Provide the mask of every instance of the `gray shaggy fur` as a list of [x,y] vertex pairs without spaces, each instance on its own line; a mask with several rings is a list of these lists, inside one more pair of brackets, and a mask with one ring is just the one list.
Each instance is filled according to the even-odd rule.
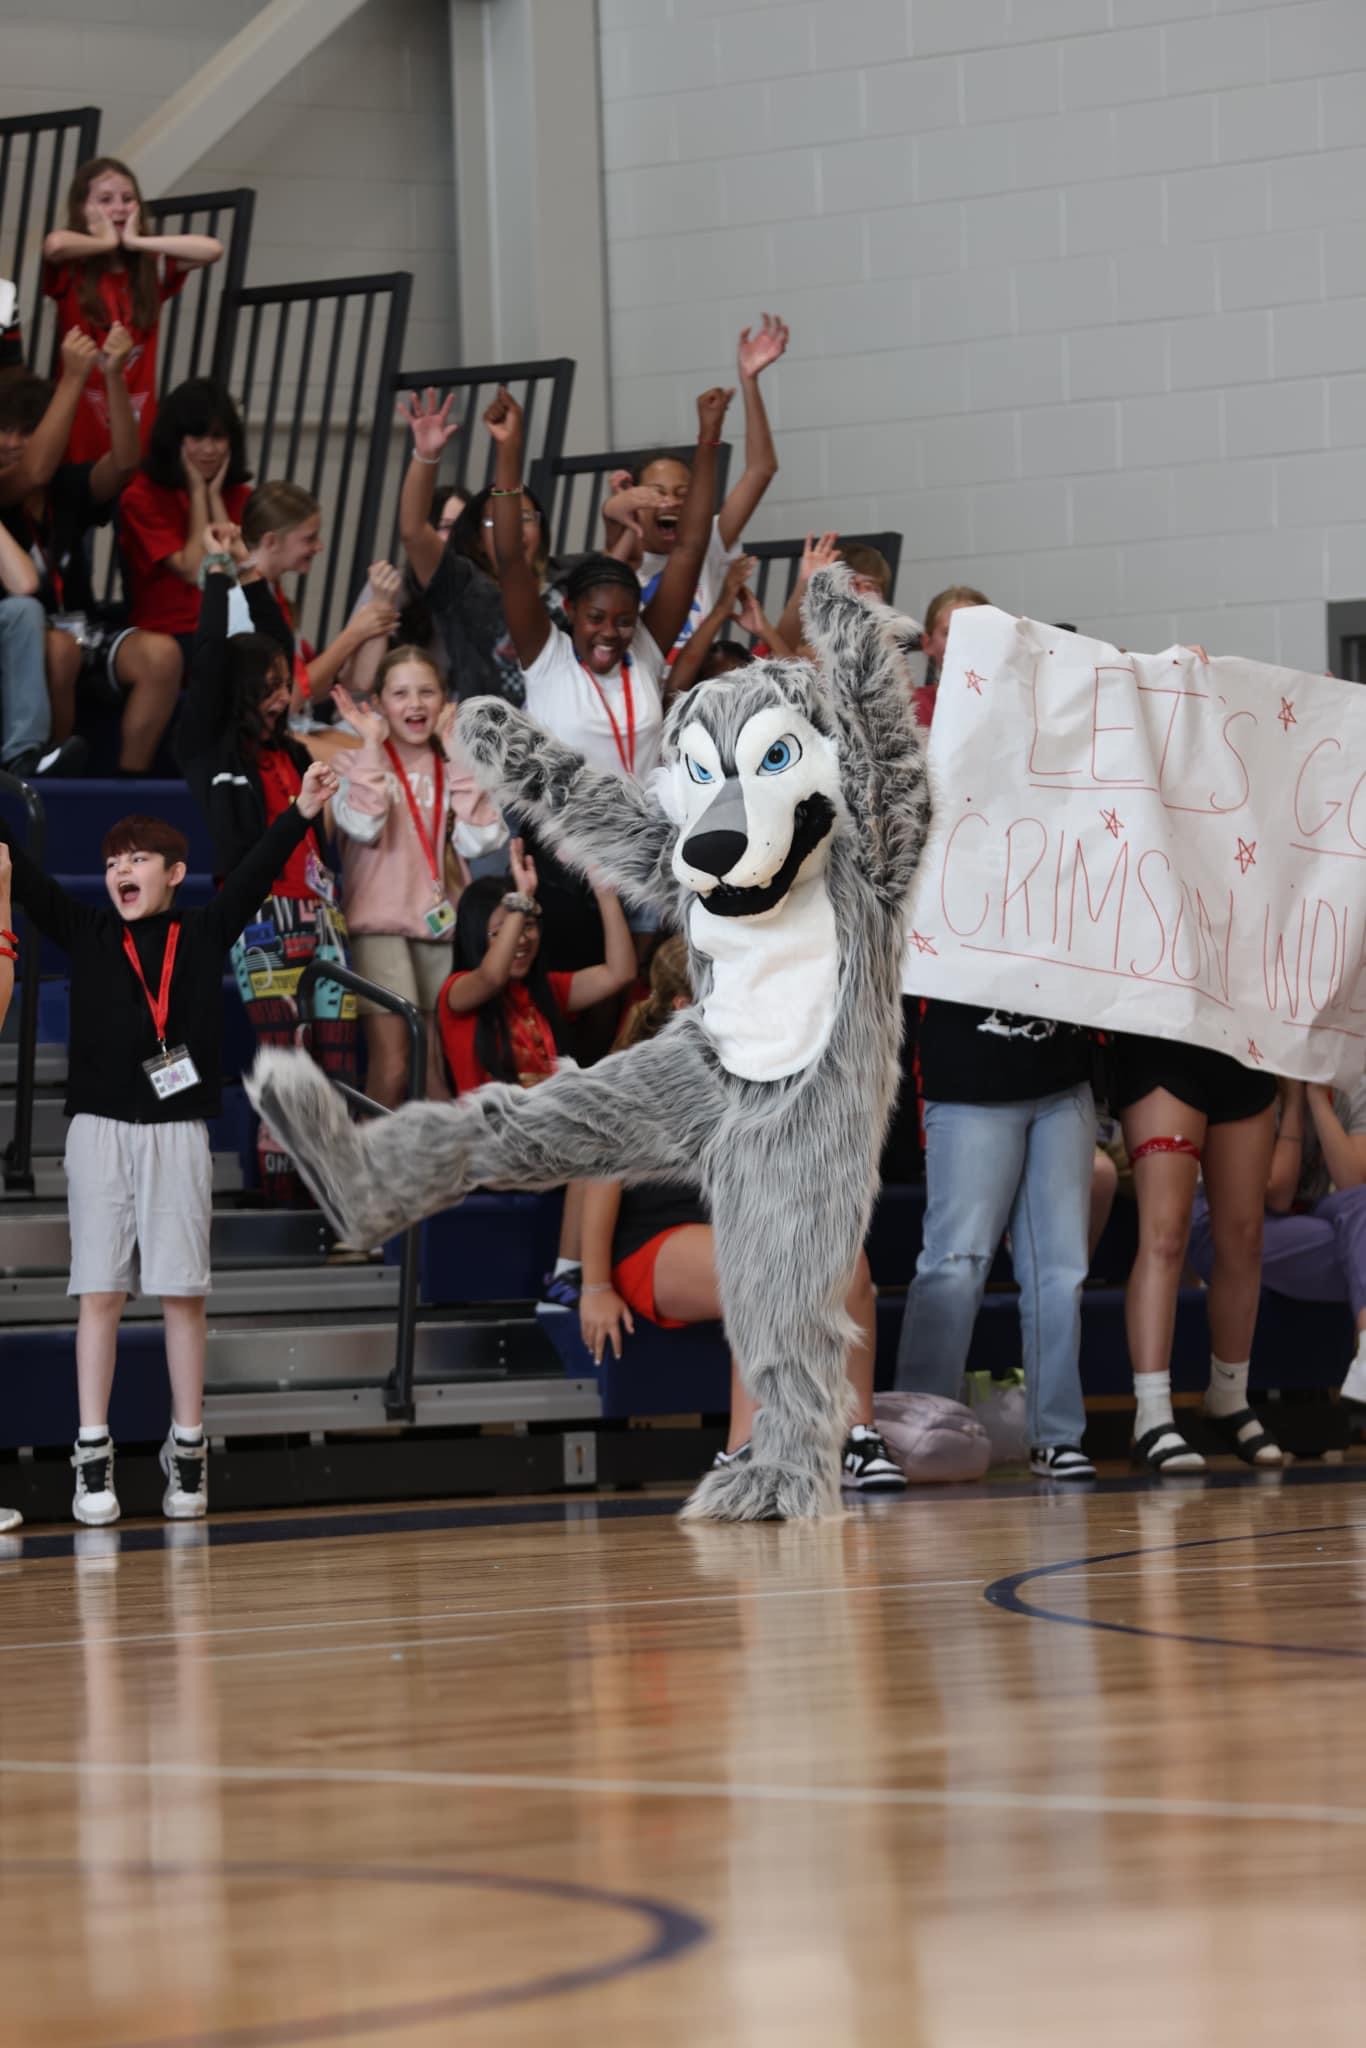
[[[691,1181],[704,1191],[711,1210],[725,1328],[758,1407],[751,1462],[707,1473],[683,1513],[722,1520],[817,1516],[837,1509],[850,1328],[842,1305],[876,1194],[878,1159],[897,1084],[904,904],[928,827],[927,785],[893,613],[857,600],[842,567],[814,577],[805,600],[805,627],[820,664],[760,663],[721,683],[703,685],[673,707],[665,728],[664,761],[677,761],[680,728],[699,720],[723,751],[761,707],[789,707],[837,742],[840,807],[828,839],[825,875],[839,947],[838,992],[829,1039],[809,1066],[778,1081],[747,1081],[725,1068],[696,1008],[678,1014],[654,1040],[527,1091],[493,1084],[456,1103],[414,1105],[363,1125],[353,1124],[337,1094],[305,1054],[262,1051],[249,1088],[346,1242],[369,1246],[477,1188],[546,1189],[576,1177]],[[576,753],[500,700],[476,699],[462,707],[458,730],[483,782],[499,799],[524,811],[565,858],[603,874],[628,900],[657,906],[687,930],[694,895],[674,879],[671,863],[680,830],[647,787],[590,769]],[[712,963],[692,951],[699,1001],[707,990]]]

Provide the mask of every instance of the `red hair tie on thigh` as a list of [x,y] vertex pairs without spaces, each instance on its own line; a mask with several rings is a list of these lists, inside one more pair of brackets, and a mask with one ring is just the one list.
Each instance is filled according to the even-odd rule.
[[1137,1146],[1130,1154],[1130,1164],[1134,1165],[1147,1156],[1155,1154],[1173,1154],[1200,1159],[1200,1148],[1193,1141],[1181,1136],[1168,1137],[1158,1136],[1149,1139]]

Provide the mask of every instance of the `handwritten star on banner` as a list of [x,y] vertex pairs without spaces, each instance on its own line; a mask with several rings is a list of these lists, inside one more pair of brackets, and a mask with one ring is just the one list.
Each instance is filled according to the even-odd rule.
[[1099,813],[1106,830],[1113,838],[1118,839],[1122,828],[1122,822],[1118,817],[1115,809]]
[[1240,868],[1241,872],[1245,875],[1250,867],[1256,864],[1256,841],[1248,842],[1239,836],[1235,858]]
[[1277,715],[1278,720],[1287,732],[1291,726],[1298,723],[1292,702],[1288,698],[1282,697],[1280,710]]
[[969,690],[980,696],[982,692],[982,685],[987,679],[971,669],[965,672],[964,680]]
[[919,954],[928,954],[934,957],[938,957],[935,943],[932,939],[916,930],[911,930],[911,942]]
[[1253,1038],[1249,1038],[1247,1042],[1247,1055],[1255,1064],[1260,1064],[1263,1057]]

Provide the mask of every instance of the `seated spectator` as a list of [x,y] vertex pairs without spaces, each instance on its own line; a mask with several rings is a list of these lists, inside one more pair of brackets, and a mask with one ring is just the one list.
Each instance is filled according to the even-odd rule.
[[928,729],[932,722],[940,673],[954,613],[962,609],[989,604],[990,600],[981,592],[969,586],[952,586],[934,595],[926,611],[920,647],[927,658],[924,683],[912,694],[917,723]]
[[[1357,1349],[1339,1393],[1359,1422],[1366,1417],[1366,1081],[1364,1077],[1349,1091],[1288,1079],[1278,1081],[1278,1125],[1267,1185],[1262,1244],[1262,1288],[1298,1300],[1346,1302],[1356,1321]],[[1208,1202],[1202,1189],[1195,1198],[1189,1247],[1190,1264],[1207,1283],[1214,1268],[1214,1239]]]
[[[737,372],[745,418],[745,468],[713,521],[687,613],[676,637],[665,648],[670,660],[718,601],[727,569],[738,550],[744,531],[779,469],[759,380],[763,371],[781,358],[789,344],[789,329],[780,318],[764,313],[757,331],[741,330],[737,350]],[[692,473],[689,466],[668,455],[648,459],[637,472],[634,487],[611,495],[603,507],[607,550],[635,561],[642,587],[642,603],[648,608],[680,539]]]
[[[414,448],[401,491],[399,514],[400,535],[416,586],[426,600],[432,628],[445,646],[447,677],[458,701],[477,695],[498,695],[518,706],[525,702],[521,664],[505,618],[494,553],[492,490],[481,490],[466,502],[445,533],[430,522],[436,475],[444,449],[459,428],[449,417],[453,395],[440,402],[431,388],[421,398],[409,397],[399,411],[413,432]],[[549,556],[549,521],[534,494],[518,484],[518,544],[539,597]],[[415,628],[410,638],[424,645],[424,635]],[[443,498],[443,522],[453,498]]]
[[159,1458],[166,1481],[162,1513],[176,1519],[203,1516],[207,1506],[206,1445],[201,1424],[213,1188],[207,1121],[220,1110],[223,965],[230,945],[329,797],[335,780],[321,764],[313,764],[292,804],[254,846],[209,905],[182,913],[174,906],[188,851],[183,835],[161,820],[140,816],[121,819],[104,838],[103,853],[108,905],[94,907],[71,896],[11,842],[15,896],[40,930],[69,954],[71,981],[66,1155],[72,1253],[69,1292],[80,1300],[76,1345],[80,1424],[72,1462],[77,1475],[72,1512],[81,1523],[107,1524],[120,1518],[108,1417],[121,1315],[128,1296],[141,1288],[162,1298],[173,1424]]
[[[599,1365],[609,1345],[618,1359],[637,1315],[663,1328],[676,1329],[722,1317],[710,1218],[696,1188],[677,1183],[639,1184],[595,1181],[582,1184],[580,1329],[585,1345]],[[875,1294],[865,1253],[860,1253],[845,1307],[857,1333],[847,1358],[853,1418],[842,1456],[843,1485],[867,1492],[901,1491],[907,1484],[876,1428],[872,1409],[876,1341]],[[650,995],[633,1010],[618,1038],[618,1050],[650,1039],[692,1001],[686,946],[678,936],[661,945],[651,964]],[[732,1362],[730,1427],[727,1448],[716,1457],[718,1466],[748,1457],[755,1407],[736,1362]]]
[[[499,856],[509,836],[497,808],[480,787],[454,733],[454,710],[434,665],[418,648],[394,648],[381,663],[374,702],[359,706],[338,686],[337,703],[362,744],[336,761],[343,779],[332,810],[342,845],[343,900],[354,965],[367,979],[405,999],[422,1013],[427,1027],[427,1093],[437,1099],[447,1096],[436,1007],[450,970],[454,907],[469,870],[448,871],[448,860]],[[367,1047],[367,1092],[387,1107],[397,1107],[409,1093],[409,1043],[404,1019],[367,998],[358,1000]]]
[[128,581],[130,625],[111,648],[112,674],[132,691],[123,720],[120,773],[146,774],[177,705],[200,613],[199,578],[208,526],[239,526],[249,493],[242,420],[230,396],[210,378],[194,378],[173,389],[159,410],[142,467],[124,492],[119,507],[119,530]]
[[37,594],[46,611],[45,665],[53,741],[59,746],[70,738],[75,724],[77,683],[86,664],[97,670],[101,683],[118,693],[107,672],[106,641],[91,576],[89,535],[111,518],[118,494],[135,473],[141,456],[138,435],[122,373],[132,338],[117,324],[105,339],[105,386],[112,439],[110,448],[94,462],[79,463],[61,460],[80,395],[95,360],[94,344],[78,330],[71,330],[61,347],[62,374],[55,390],[43,379],[24,374],[0,385],[0,518],[40,571]]
[[[38,594],[38,569],[5,524],[0,523],[0,764],[8,773],[27,779],[60,771],[67,765],[62,750],[47,747],[50,713],[45,674],[46,614]],[[78,743],[68,742],[68,754]]]
[[[278,614],[264,581],[248,584],[245,596],[255,631],[228,637],[228,606],[243,545],[235,526],[210,527],[199,540],[205,587],[184,704],[176,735],[176,756],[211,835],[216,876],[232,873],[296,800],[307,776],[311,757],[287,730],[292,677],[277,633]],[[350,964],[321,819],[262,886],[253,918],[232,946],[231,959],[238,990],[259,1043],[288,1047],[297,1041],[295,994],[302,971],[314,958]],[[315,992],[310,1048],[323,1070],[340,1081],[355,1083],[355,997],[325,980]],[[261,1190],[274,1206],[300,1206],[307,1198],[288,1154],[265,1122],[258,1127],[257,1154]]]

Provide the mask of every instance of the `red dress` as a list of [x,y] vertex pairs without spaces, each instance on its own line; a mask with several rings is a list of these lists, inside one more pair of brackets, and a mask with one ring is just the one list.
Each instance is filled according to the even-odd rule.
[[[121,495],[118,507],[119,534],[128,576],[131,624],[139,629],[177,635],[195,632],[200,610],[200,591],[167,566],[168,558],[182,550],[189,536],[190,499],[187,490],[161,487],[140,470]],[[229,519],[238,524],[250,493],[249,484],[229,485],[222,494]]]
[[[80,329],[102,347],[112,324],[121,321],[133,337],[133,347],[124,364],[124,379],[145,452],[156,409],[157,324],[149,330],[134,324],[132,282],[127,270],[104,270],[98,277],[98,290],[105,311],[102,320],[91,316],[80,303],[81,264],[44,265],[43,291],[57,302],[57,343],[73,326]],[[94,368],[82,393],[65,458],[70,463],[96,462],[111,446],[107,393],[102,368]],[[158,296],[161,303],[180,292],[190,271],[174,262],[161,259],[157,267]]]
[[[538,1077],[556,1072],[557,1057],[554,1039],[549,1023],[533,1003],[525,982],[509,981],[504,992],[504,1004],[514,1060],[519,1076]],[[457,1014],[450,1009],[447,999],[451,985],[467,971],[462,969],[448,978],[441,991],[438,1003],[439,1026],[447,1061],[458,1092],[463,1095],[487,1083],[493,1078],[480,1064],[475,1051],[476,1012]],[[574,974],[553,972],[547,976],[553,997],[563,1016],[567,1015]]]

